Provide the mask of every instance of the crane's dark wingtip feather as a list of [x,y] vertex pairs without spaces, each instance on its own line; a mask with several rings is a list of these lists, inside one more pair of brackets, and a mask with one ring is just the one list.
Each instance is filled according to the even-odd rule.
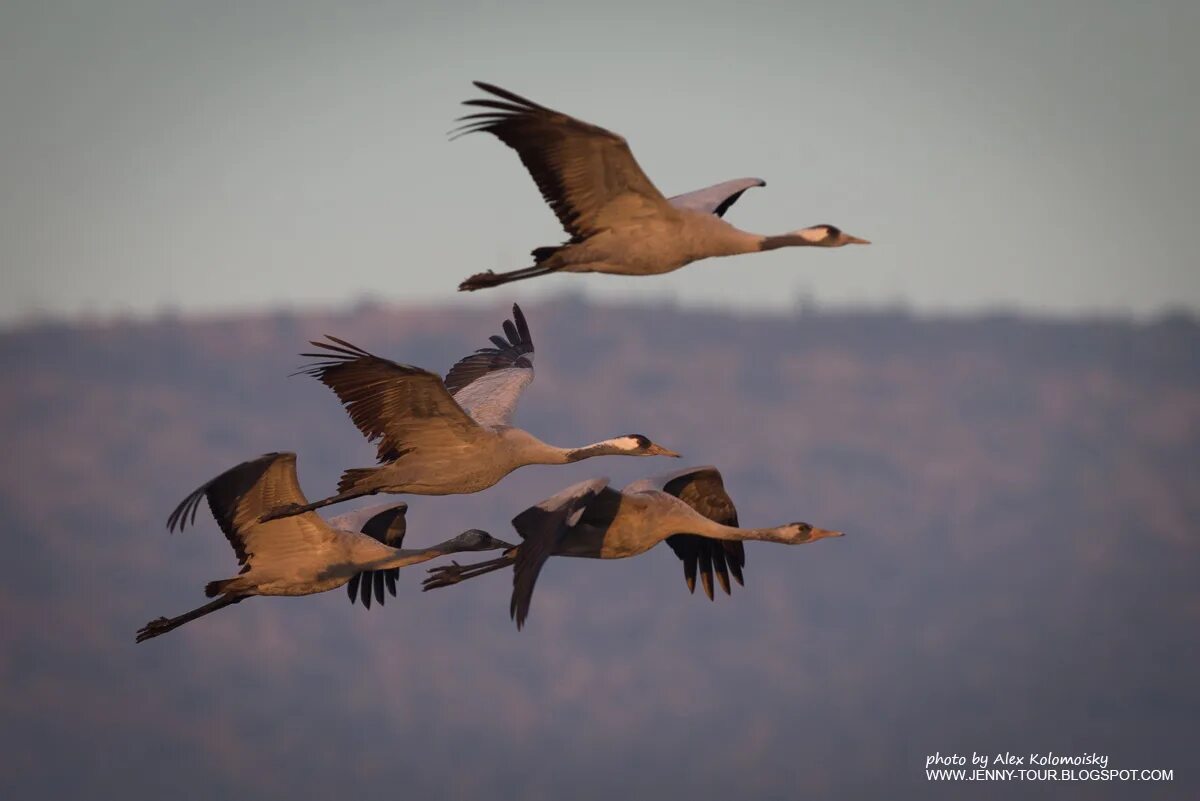
[[208,485],[206,485],[188,495],[172,512],[169,516],[167,522],[168,531],[173,532],[177,530],[182,531],[186,525],[189,512],[199,505],[199,499],[207,489]]
[[502,98],[509,101],[526,107],[531,110],[545,110],[543,107],[521,96],[493,84],[481,81],[473,81],[474,85],[478,88],[484,91]]
[[534,346],[532,340],[531,333],[525,316],[518,305],[514,302],[512,314],[517,328],[521,343],[527,347],[529,353],[534,352]]
[[370,609],[371,605],[371,585],[372,583],[367,575],[363,575],[360,585],[360,601],[366,609]]
[[715,576],[719,584],[726,595],[730,595],[731,593],[726,553],[722,543],[714,543],[712,547],[713,553],[713,564]]
[[512,321],[506,320],[502,323],[502,328],[504,333],[507,338],[507,342],[505,342],[503,347],[516,347],[520,345],[519,336],[516,327]]

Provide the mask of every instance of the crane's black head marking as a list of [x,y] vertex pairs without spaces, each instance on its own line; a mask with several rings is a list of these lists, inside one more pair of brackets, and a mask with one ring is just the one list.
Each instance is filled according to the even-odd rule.
[[680,454],[655,443],[643,434],[630,434],[616,438],[617,447],[632,455],[645,456],[668,456],[678,458]]
[[647,437],[641,434],[628,434],[627,437],[636,441],[637,445],[639,449],[647,449],[652,446],[652,441]]
[[806,231],[822,233],[823,237],[813,243],[820,246],[829,247],[839,247],[849,244],[871,244],[867,240],[847,234],[836,226],[829,224],[821,224],[811,227]]
[[844,536],[842,532],[819,528],[805,522],[796,522],[788,525],[795,530],[796,538],[794,543],[798,544],[812,542],[820,539],[832,537],[839,537]]
[[455,545],[463,550],[479,551],[500,549],[510,547],[508,544],[491,536],[488,532],[476,529],[472,529],[463,532],[455,538]]

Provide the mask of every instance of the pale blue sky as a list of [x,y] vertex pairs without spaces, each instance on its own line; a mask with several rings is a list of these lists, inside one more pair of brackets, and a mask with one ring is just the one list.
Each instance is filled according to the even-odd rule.
[[[1200,213],[1200,2],[1029,2],[625,2],[323,3],[301,2],[16,2],[0,1],[0,322],[38,315],[150,313],[344,304],[369,296],[384,302],[500,302],[563,293],[741,307],[786,308],[806,294],[828,305],[905,302],[922,311],[965,311],[1002,306],[1034,311],[1151,313],[1167,308],[1200,309],[1200,272],[1190,248]],[[761,176],[770,186],[746,194],[729,217],[738,226],[769,234],[830,221],[877,244],[837,251],[789,251],[699,263],[666,277],[555,276],[467,296],[453,291],[460,278],[482,269],[525,267],[530,248],[560,241],[562,233],[513,153],[489,137],[445,138],[478,77],[625,134],[648,175],[669,195],[738,176]]]

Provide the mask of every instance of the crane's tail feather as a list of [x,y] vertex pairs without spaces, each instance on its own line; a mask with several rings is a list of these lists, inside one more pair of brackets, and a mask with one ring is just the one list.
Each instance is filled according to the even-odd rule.
[[357,492],[360,486],[369,480],[380,469],[376,467],[371,468],[352,468],[345,470],[339,480],[337,488],[339,495],[346,495]]
[[229,585],[238,579],[235,578],[209,582],[205,587],[205,593],[206,597],[213,598],[226,592]]
[[472,291],[497,286],[516,281],[548,274],[554,272],[558,269],[539,264],[533,266],[504,273],[497,273],[490,271],[475,274],[464,280],[458,287],[459,291]]

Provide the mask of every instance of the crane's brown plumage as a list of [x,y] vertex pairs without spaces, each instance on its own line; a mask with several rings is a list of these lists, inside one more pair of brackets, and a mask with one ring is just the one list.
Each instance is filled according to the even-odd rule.
[[490,109],[460,118],[466,124],[456,131],[457,136],[477,132],[490,132],[516,152],[572,241],[580,241],[603,230],[611,224],[615,213],[625,214],[638,206],[653,206],[660,213],[671,213],[671,205],[640,168],[623,136],[543,106],[494,85],[477,81],[474,86],[502,99],[477,99],[465,101],[465,105]]
[[[170,514],[166,525],[169,531],[182,531],[189,523],[194,525],[201,501],[207,499],[212,515],[234,551],[243,574],[251,568],[248,561],[252,554],[247,549],[247,536],[252,533],[262,509],[289,503],[303,504],[308,503],[298,483],[295,470],[296,454],[272,452],[245,462],[227,470],[190,493]],[[220,593],[223,582],[210,582],[205,593],[211,598]]]
[[479,427],[452,398],[440,376],[417,367],[397,363],[375,355],[344,340],[327,335],[329,342],[311,341],[312,345],[324,349],[324,353],[305,353],[301,355],[319,360],[303,368],[300,373],[315,377],[335,392],[356,426],[369,441],[378,440],[377,457],[380,462],[394,461],[412,449],[415,440],[431,436],[468,441],[471,432]]

